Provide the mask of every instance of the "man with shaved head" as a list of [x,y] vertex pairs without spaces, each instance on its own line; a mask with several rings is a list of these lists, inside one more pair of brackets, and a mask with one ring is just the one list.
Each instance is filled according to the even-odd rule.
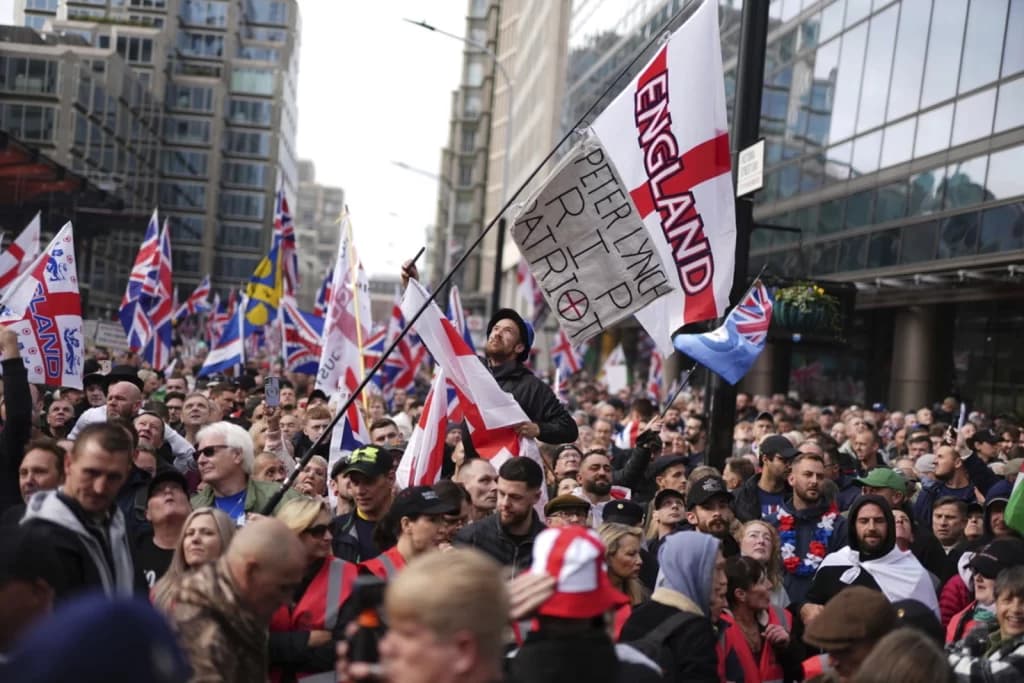
[[289,602],[297,586],[302,582],[307,554],[297,535],[278,519],[260,518],[249,523],[235,534],[226,552],[217,562],[206,565],[184,578],[173,598],[170,618],[178,632],[181,645],[188,655],[193,669],[193,680],[262,681],[267,677],[266,633],[271,616],[281,605]]

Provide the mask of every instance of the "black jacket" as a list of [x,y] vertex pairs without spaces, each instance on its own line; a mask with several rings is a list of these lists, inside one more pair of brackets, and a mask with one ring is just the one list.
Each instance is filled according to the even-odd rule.
[[27,376],[27,371],[21,358],[2,360],[3,380],[3,391],[6,409],[6,421],[0,434],[0,512],[9,508],[23,503],[19,486],[19,468],[25,452],[25,446],[31,436],[31,425],[32,403]]
[[355,511],[343,515],[339,515],[333,518],[331,523],[332,543],[332,550],[335,557],[350,562],[357,563],[373,558],[369,557],[362,557],[359,539],[355,525]]
[[[718,683],[716,641],[715,629],[708,617],[696,616],[683,622],[664,642],[665,646],[672,654],[674,670],[666,673],[663,680],[678,683]],[[634,608],[623,628],[619,641],[625,643],[638,640],[652,631],[665,620],[680,612],[676,607],[650,600]]]
[[[500,388],[512,395],[531,421],[538,425],[540,432],[537,438],[544,443],[555,444],[571,443],[578,438],[578,428],[572,417],[547,385],[524,366],[516,362],[511,362],[489,368]],[[462,429],[463,441],[466,452],[465,458],[480,457],[473,447],[468,426],[464,423]]]
[[634,662],[621,660],[614,645],[606,634],[596,629],[588,632],[565,636],[550,636],[542,630],[531,632],[509,666],[509,683],[564,683],[568,681],[584,681],[588,683],[644,683],[664,680],[656,669]]
[[510,536],[500,524],[499,515],[495,513],[460,530],[455,537],[456,544],[474,547],[490,556],[503,565],[512,567],[517,573],[531,566],[533,544],[537,535],[546,528],[534,511],[531,528],[525,538],[517,540]]
[[[761,505],[758,493],[760,474],[754,474],[745,481],[733,494],[735,515],[738,520],[745,522],[762,518]],[[790,499],[792,491],[788,484],[784,484],[783,499]]]

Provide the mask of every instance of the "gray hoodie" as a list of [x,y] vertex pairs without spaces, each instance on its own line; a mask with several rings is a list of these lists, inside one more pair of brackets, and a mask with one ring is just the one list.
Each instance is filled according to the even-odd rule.
[[135,576],[133,562],[127,537],[124,516],[115,506],[107,532],[114,564],[113,574],[107,562],[104,551],[99,542],[85,527],[76,515],[58,495],[58,490],[38,491],[29,499],[21,525],[33,519],[45,521],[72,532],[81,543],[97,571],[105,593],[110,596],[129,596],[133,594]]
[[666,537],[659,550],[658,557],[660,569],[656,584],[658,588],[667,588],[685,596],[698,606],[703,614],[707,615],[710,607],[715,563],[719,545],[719,540],[707,534],[693,531],[685,531],[672,534]]

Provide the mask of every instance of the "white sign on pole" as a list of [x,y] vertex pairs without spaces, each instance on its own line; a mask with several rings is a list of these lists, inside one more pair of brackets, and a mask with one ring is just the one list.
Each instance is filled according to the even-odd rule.
[[750,146],[740,151],[738,158],[736,196],[741,197],[757,191],[763,187],[764,177],[764,160],[765,140],[761,139]]
[[114,351],[127,351],[129,347],[124,329],[119,323],[104,321],[97,321],[94,341],[96,346],[102,346]]

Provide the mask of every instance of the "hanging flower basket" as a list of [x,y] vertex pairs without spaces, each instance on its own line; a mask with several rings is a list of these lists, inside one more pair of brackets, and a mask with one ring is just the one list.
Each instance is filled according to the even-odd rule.
[[775,292],[775,300],[773,314],[773,321],[783,328],[792,332],[805,333],[814,333],[836,335],[840,330],[840,315],[839,300],[825,291],[821,286],[813,282],[799,282],[789,286],[778,288]]

